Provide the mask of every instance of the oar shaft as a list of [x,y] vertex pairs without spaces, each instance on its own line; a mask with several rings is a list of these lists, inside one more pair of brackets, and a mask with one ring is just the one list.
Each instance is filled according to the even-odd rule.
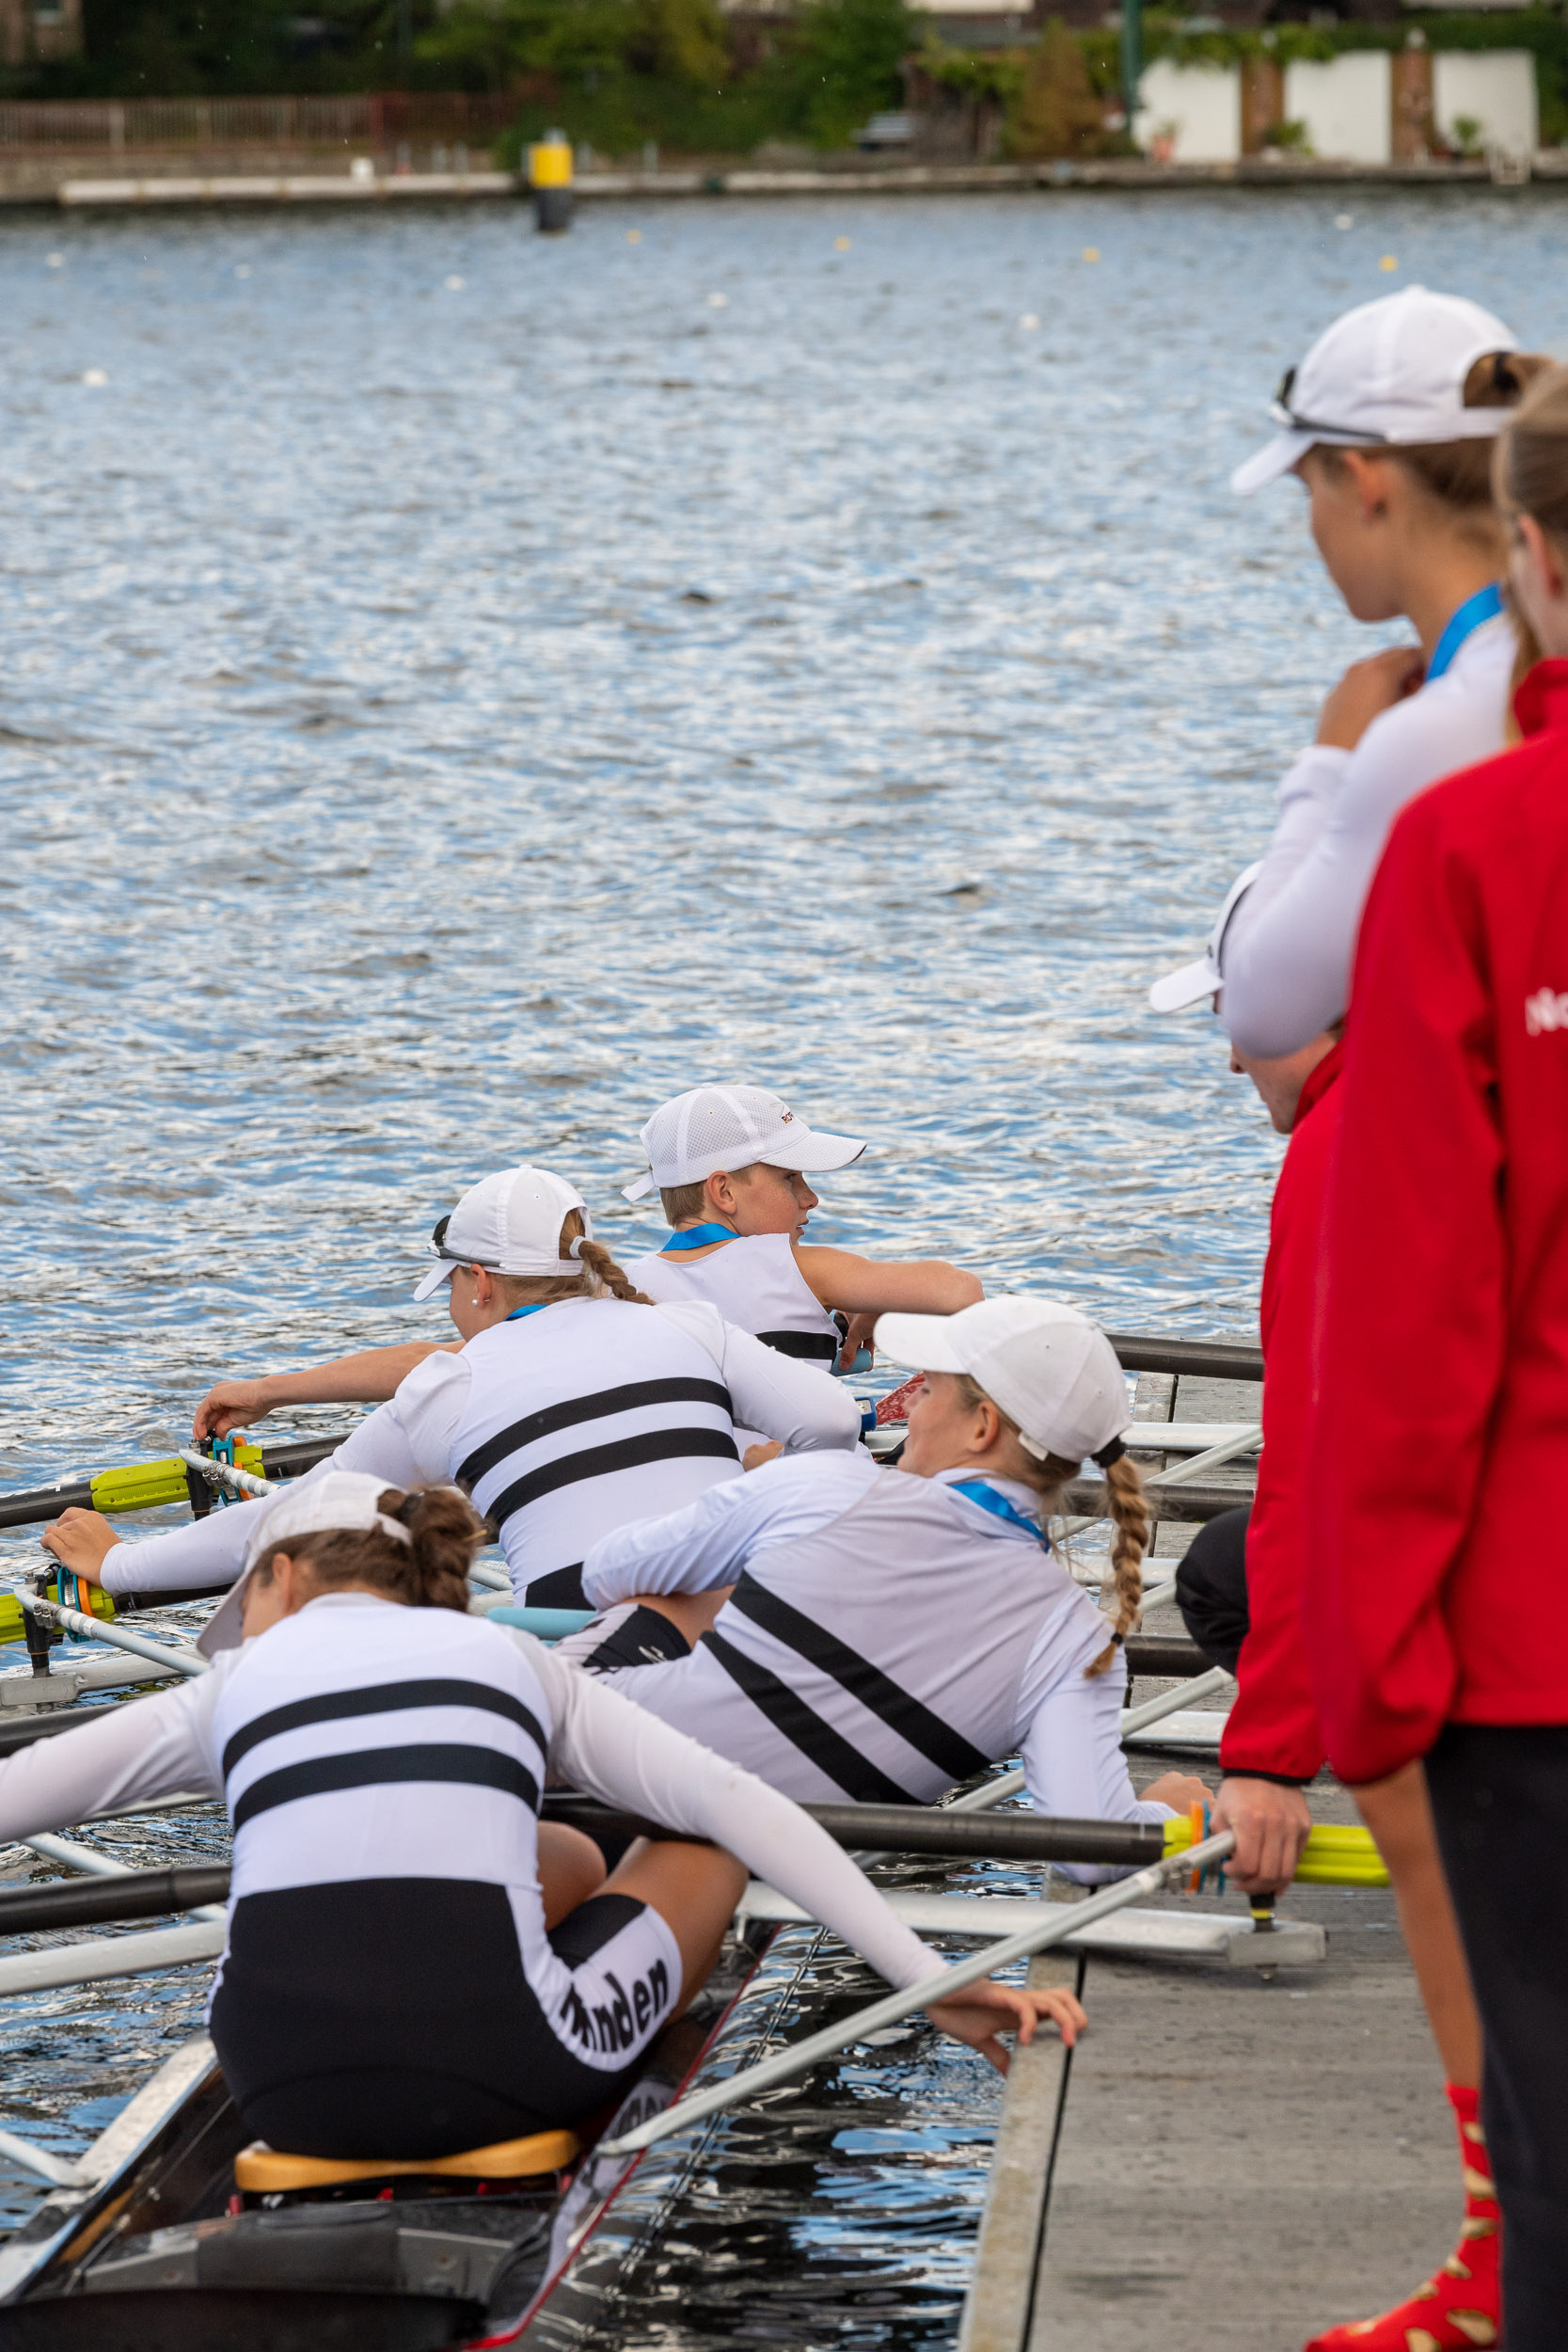
[[1235,1847],[1234,1833],[1227,1832],[1203,1841],[1180,1858],[1158,1863],[1079,1903],[1062,1906],[1059,1921],[1031,1928],[949,1966],[944,1975],[889,1995],[849,2018],[800,2041],[721,2083],[682,2101],[629,2133],[600,2145],[600,2154],[627,2156],[700,2121],[741,2104],[848,2046],[896,2024],[935,2000],[951,1998],[965,1987],[1061,1942],[1145,1896],[1155,1895],[1176,1873],[1223,1860]]
[[0,1935],[91,1926],[202,1909],[227,1900],[230,1877],[229,1865],[185,1865],[125,1872],[118,1875],[0,1889]]

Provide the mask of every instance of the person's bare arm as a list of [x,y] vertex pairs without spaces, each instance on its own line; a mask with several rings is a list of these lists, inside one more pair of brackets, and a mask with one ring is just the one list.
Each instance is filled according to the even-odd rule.
[[390,1400],[405,1377],[433,1352],[456,1352],[461,1343],[411,1343],[363,1352],[293,1373],[219,1382],[196,1409],[194,1438],[221,1437],[287,1405],[353,1403],[380,1404]]
[[872,1347],[872,1327],[878,1314],[890,1311],[951,1314],[983,1298],[983,1287],[976,1276],[941,1261],[882,1262],[827,1247],[800,1244],[794,1252],[803,1279],[824,1308],[844,1312],[851,1319],[839,1358],[840,1369],[849,1369],[861,1345]]

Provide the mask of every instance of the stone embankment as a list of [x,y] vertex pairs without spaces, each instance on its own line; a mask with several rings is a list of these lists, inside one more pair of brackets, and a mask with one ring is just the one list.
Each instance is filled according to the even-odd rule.
[[[746,167],[592,170],[577,175],[578,199],[920,195],[1083,188],[1175,191],[1191,188],[1366,184],[1423,187],[1568,181],[1568,149],[1550,149],[1529,158],[1379,165],[1321,161],[1288,154],[1208,164],[1155,163],[1139,159],[1004,164],[880,163],[851,167],[762,169]],[[529,193],[521,176],[489,167],[489,157],[476,151],[464,170],[384,170],[337,151],[291,150],[123,151],[114,157],[42,151],[0,156],[0,204],[101,208],[167,204],[364,203],[514,199]]]

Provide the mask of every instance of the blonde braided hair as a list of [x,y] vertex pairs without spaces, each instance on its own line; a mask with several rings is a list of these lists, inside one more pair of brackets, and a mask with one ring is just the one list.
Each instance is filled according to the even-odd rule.
[[580,1276],[536,1278],[499,1275],[494,1278],[500,1293],[512,1305],[554,1303],[560,1300],[611,1295],[624,1302],[652,1305],[656,1303],[636,1287],[605,1246],[585,1237],[582,1214],[574,1208],[563,1220],[559,1244],[561,1256],[575,1254],[584,1269]]

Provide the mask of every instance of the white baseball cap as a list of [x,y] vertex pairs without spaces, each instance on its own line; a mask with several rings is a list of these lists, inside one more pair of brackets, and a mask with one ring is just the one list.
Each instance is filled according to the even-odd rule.
[[465,1193],[451,1213],[438,1221],[427,1248],[434,1261],[413,1294],[416,1303],[428,1299],[460,1266],[476,1264],[497,1273],[541,1278],[581,1274],[581,1266],[575,1254],[567,1260],[560,1256],[560,1233],[566,1216],[574,1209],[582,1212],[585,1238],[592,1238],[592,1222],[581,1195],[565,1181],[542,1168],[523,1166],[485,1177]]
[[949,1316],[883,1313],[875,1326],[875,1346],[896,1363],[926,1371],[968,1373],[1017,1426],[1026,1450],[1039,1457],[1049,1453],[1072,1461],[1103,1455],[1118,1444],[1131,1418],[1125,1376],[1109,1341],[1097,1326],[1070,1306],[1040,1298],[1016,1295],[983,1299]]
[[1260,872],[1262,862],[1258,860],[1243,869],[1231,883],[1213,925],[1202,957],[1152,983],[1148,998],[1154,1011],[1166,1012],[1183,1009],[1218,993],[1223,984],[1223,950],[1229,926],[1239,905]]
[[205,1628],[196,1646],[206,1657],[238,1645],[243,1639],[243,1596],[258,1560],[293,1540],[308,1534],[377,1529],[400,1544],[412,1545],[411,1530],[380,1510],[380,1499],[391,1482],[365,1473],[331,1470],[319,1476],[306,1477],[265,1501],[255,1514],[247,1534],[242,1574]]
[[1506,407],[1466,408],[1462,398],[1466,376],[1476,360],[1493,352],[1518,350],[1517,339],[1497,318],[1471,301],[1413,286],[1351,310],[1332,324],[1283,379],[1271,412],[1285,429],[1231,475],[1231,490],[1248,494],[1288,471],[1316,444],[1376,449],[1428,445],[1497,436],[1513,413]]
[[659,1107],[640,1133],[651,1165],[649,1170],[624,1190],[625,1199],[637,1200],[655,1189],[673,1189],[697,1183],[717,1172],[742,1168],[757,1163],[809,1174],[837,1169],[856,1161],[867,1148],[864,1140],[812,1130],[773,1092],[760,1088],[709,1085],[690,1089]]

